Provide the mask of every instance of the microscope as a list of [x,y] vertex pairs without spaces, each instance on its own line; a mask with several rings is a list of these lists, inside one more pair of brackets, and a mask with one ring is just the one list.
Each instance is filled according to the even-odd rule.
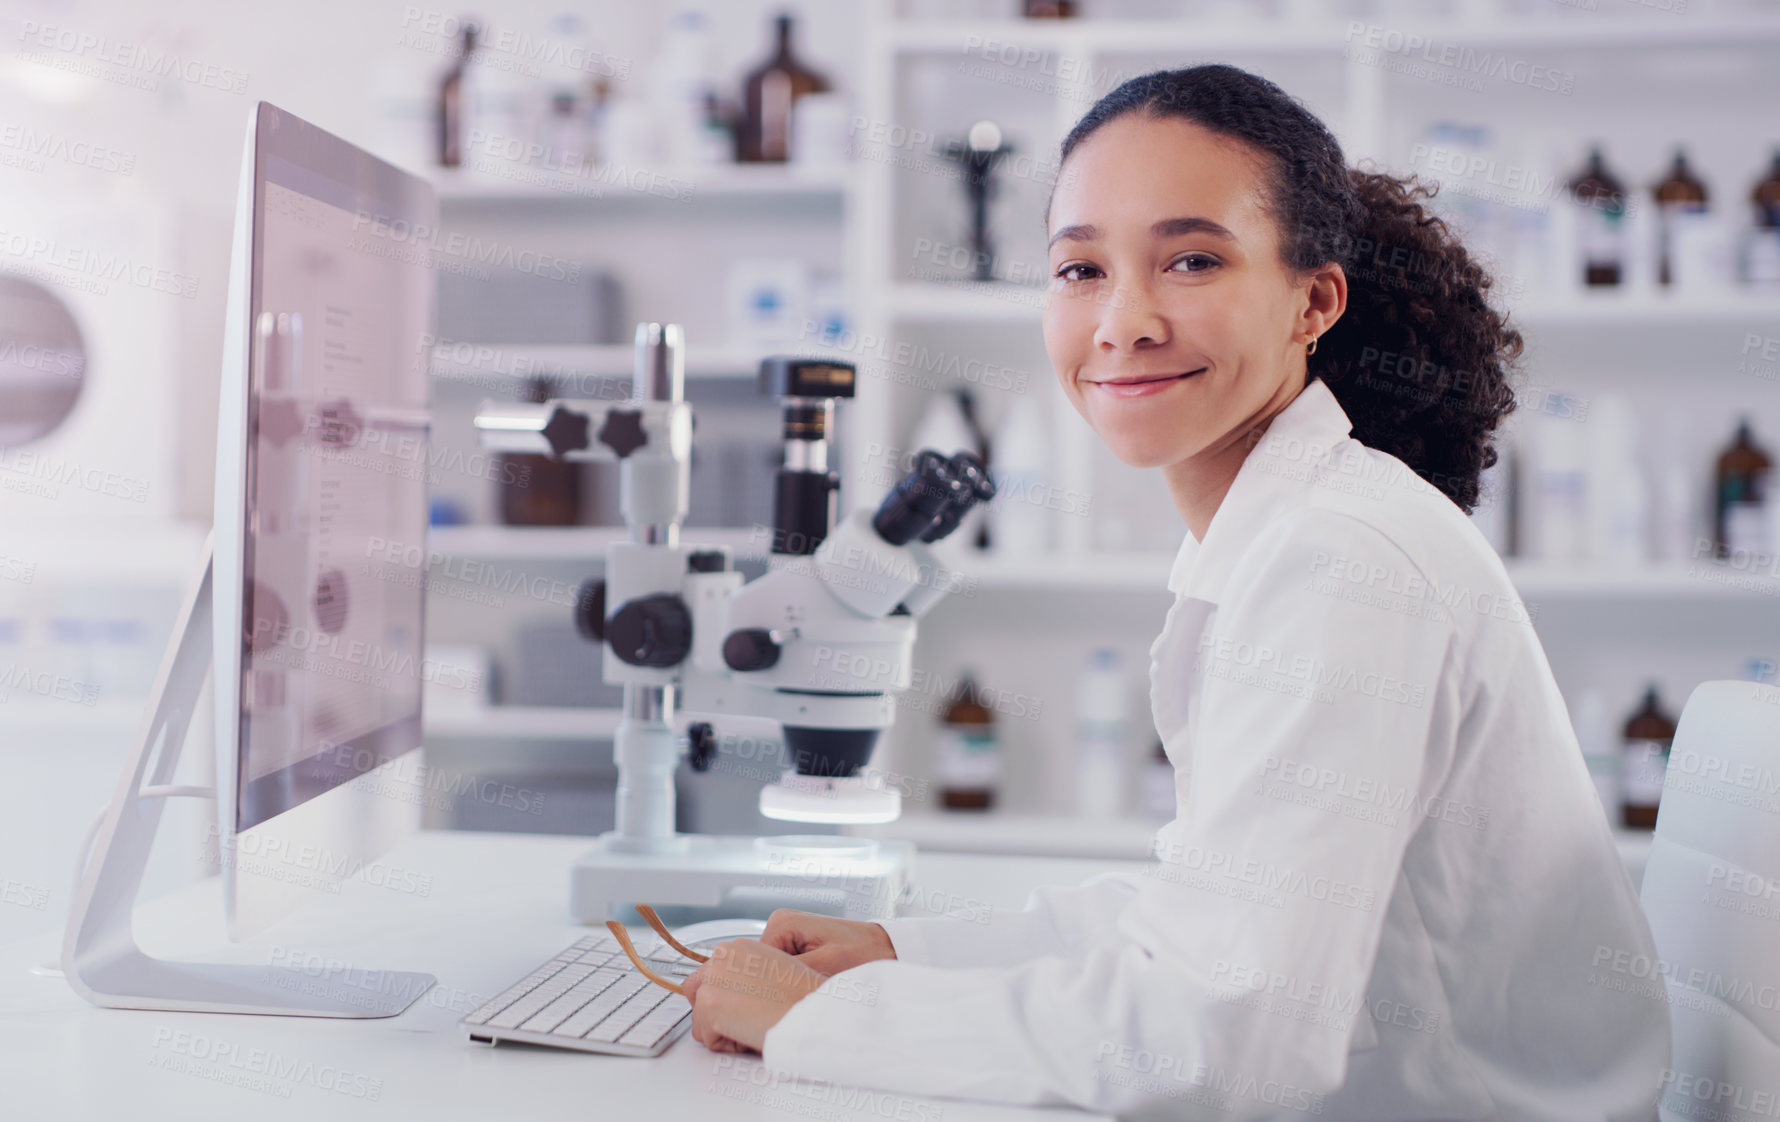
[[[836,401],[854,397],[856,369],[828,358],[776,356],[762,360],[759,389],[782,400],[784,455],[776,477],[768,572],[749,583],[733,569],[729,547],[683,546],[678,534],[687,510],[693,417],[684,397],[684,335],[680,325],[646,322],[636,328],[633,392],[623,401],[553,399],[524,405],[483,401],[474,423],[488,449],[620,464],[621,509],[630,537],[606,548],[604,577],[583,584],[574,610],[581,635],[602,645],[602,680],[623,686],[623,713],[613,741],[617,780],[615,825],[571,869],[570,909],[580,922],[600,922],[636,902],[686,917],[792,906],[862,919],[889,917],[909,883],[915,847],[907,842],[824,834],[755,837],[684,834],[675,831],[675,776],[683,755],[694,770],[707,770],[719,743],[715,725],[727,717],[763,718],[778,725],[792,768],[760,793],[760,814],[780,821],[829,824],[889,822],[900,816],[901,793],[866,770],[879,733],[893,723],[892,691],[909,687],[916,620],[964,581],[926,548],[952,532],[972,506],[996,494],[980,459],[923,449],[875,511],[858,508],[836,526],[839,476],[828,468]],[[676,731],[682,713],[704,718]]]

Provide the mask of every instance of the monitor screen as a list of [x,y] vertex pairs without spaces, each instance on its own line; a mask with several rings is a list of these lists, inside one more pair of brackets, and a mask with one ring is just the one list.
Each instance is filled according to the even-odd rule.
[[420,746],[425,572],[390,566],[372,542],[424,545],[428,516],[428,361],[433,282],[425,245],[435,203],[424,184],[291,115],[263,105],[255,169],[246,444],[238,787],[235,829],[246,830]]

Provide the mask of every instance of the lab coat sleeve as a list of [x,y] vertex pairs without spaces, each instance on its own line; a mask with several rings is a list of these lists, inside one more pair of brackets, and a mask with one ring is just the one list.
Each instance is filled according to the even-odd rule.
[[1376,1041],[1364,996],[1409,838],[1422,820],[1421,785],[1438,681],[1453,654],[1451,620],[1326,581],[1333,562],[1400,584],[1421,578],[1409,557],[1376,529],[1346,515],[1310,509],[1291,514],[1269,527],[1244,551],[1196,653],[1202,685],[1192,781],[1183,815],[1159,838],[1159,861],[1118,916],[1119,943],[1090,945],[1078,956],[1046,955],[1010,965],[949,969],[894,960],[875,961],[834,976],[788,1012],[765,1036],[763,1061],[782,1074],[911,1093],[1033,1104],[1065,1103],[1127,1116],[1249,1118],[1320,1111],[1323,1095],[1342,1085],[1356,1032]]
[[[1104,873],[1075,886],[1044,886],[1032,892],[1023,911],[1000,910],[980,901],[962,900],[946,916],[897,918],[878,921],[889,936],[899,962],[946,967],[964,967],[1008,964],[1046,955],[1073,956],[1089,945],[1115,939],[1119,914],[1136,893],[1144,878],[1125,873]],[[942,900],[929,902],[947,907],[955,902]]]

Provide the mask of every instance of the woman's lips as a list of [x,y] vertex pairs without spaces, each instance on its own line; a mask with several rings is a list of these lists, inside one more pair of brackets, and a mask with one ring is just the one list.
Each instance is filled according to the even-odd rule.
[[1118,398],[1134,398],[1153,395],[1162,392],[1171,387],[1182,383],[1189,378],[1201,372],[1204,368],[1183,373],[1183,374],[1132,383],[1096,382],[1092,384],[1101,391]]

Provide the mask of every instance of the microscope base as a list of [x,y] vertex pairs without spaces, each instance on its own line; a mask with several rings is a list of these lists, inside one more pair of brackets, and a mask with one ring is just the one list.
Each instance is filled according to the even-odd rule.
[[624,852],[611,848],[603,834],[594,848],[576,860],[570,875],[570,912],[579,923],[601,923],[637,903],[652,905],[666,922],[673,925],[722,915],[764,918],[777,906],[865,920],[891,918],[909,885],[915,853],[914,843],[830,835],[748,837],[740,836],[683,835],[687,844],[680,852],[656,854]]

